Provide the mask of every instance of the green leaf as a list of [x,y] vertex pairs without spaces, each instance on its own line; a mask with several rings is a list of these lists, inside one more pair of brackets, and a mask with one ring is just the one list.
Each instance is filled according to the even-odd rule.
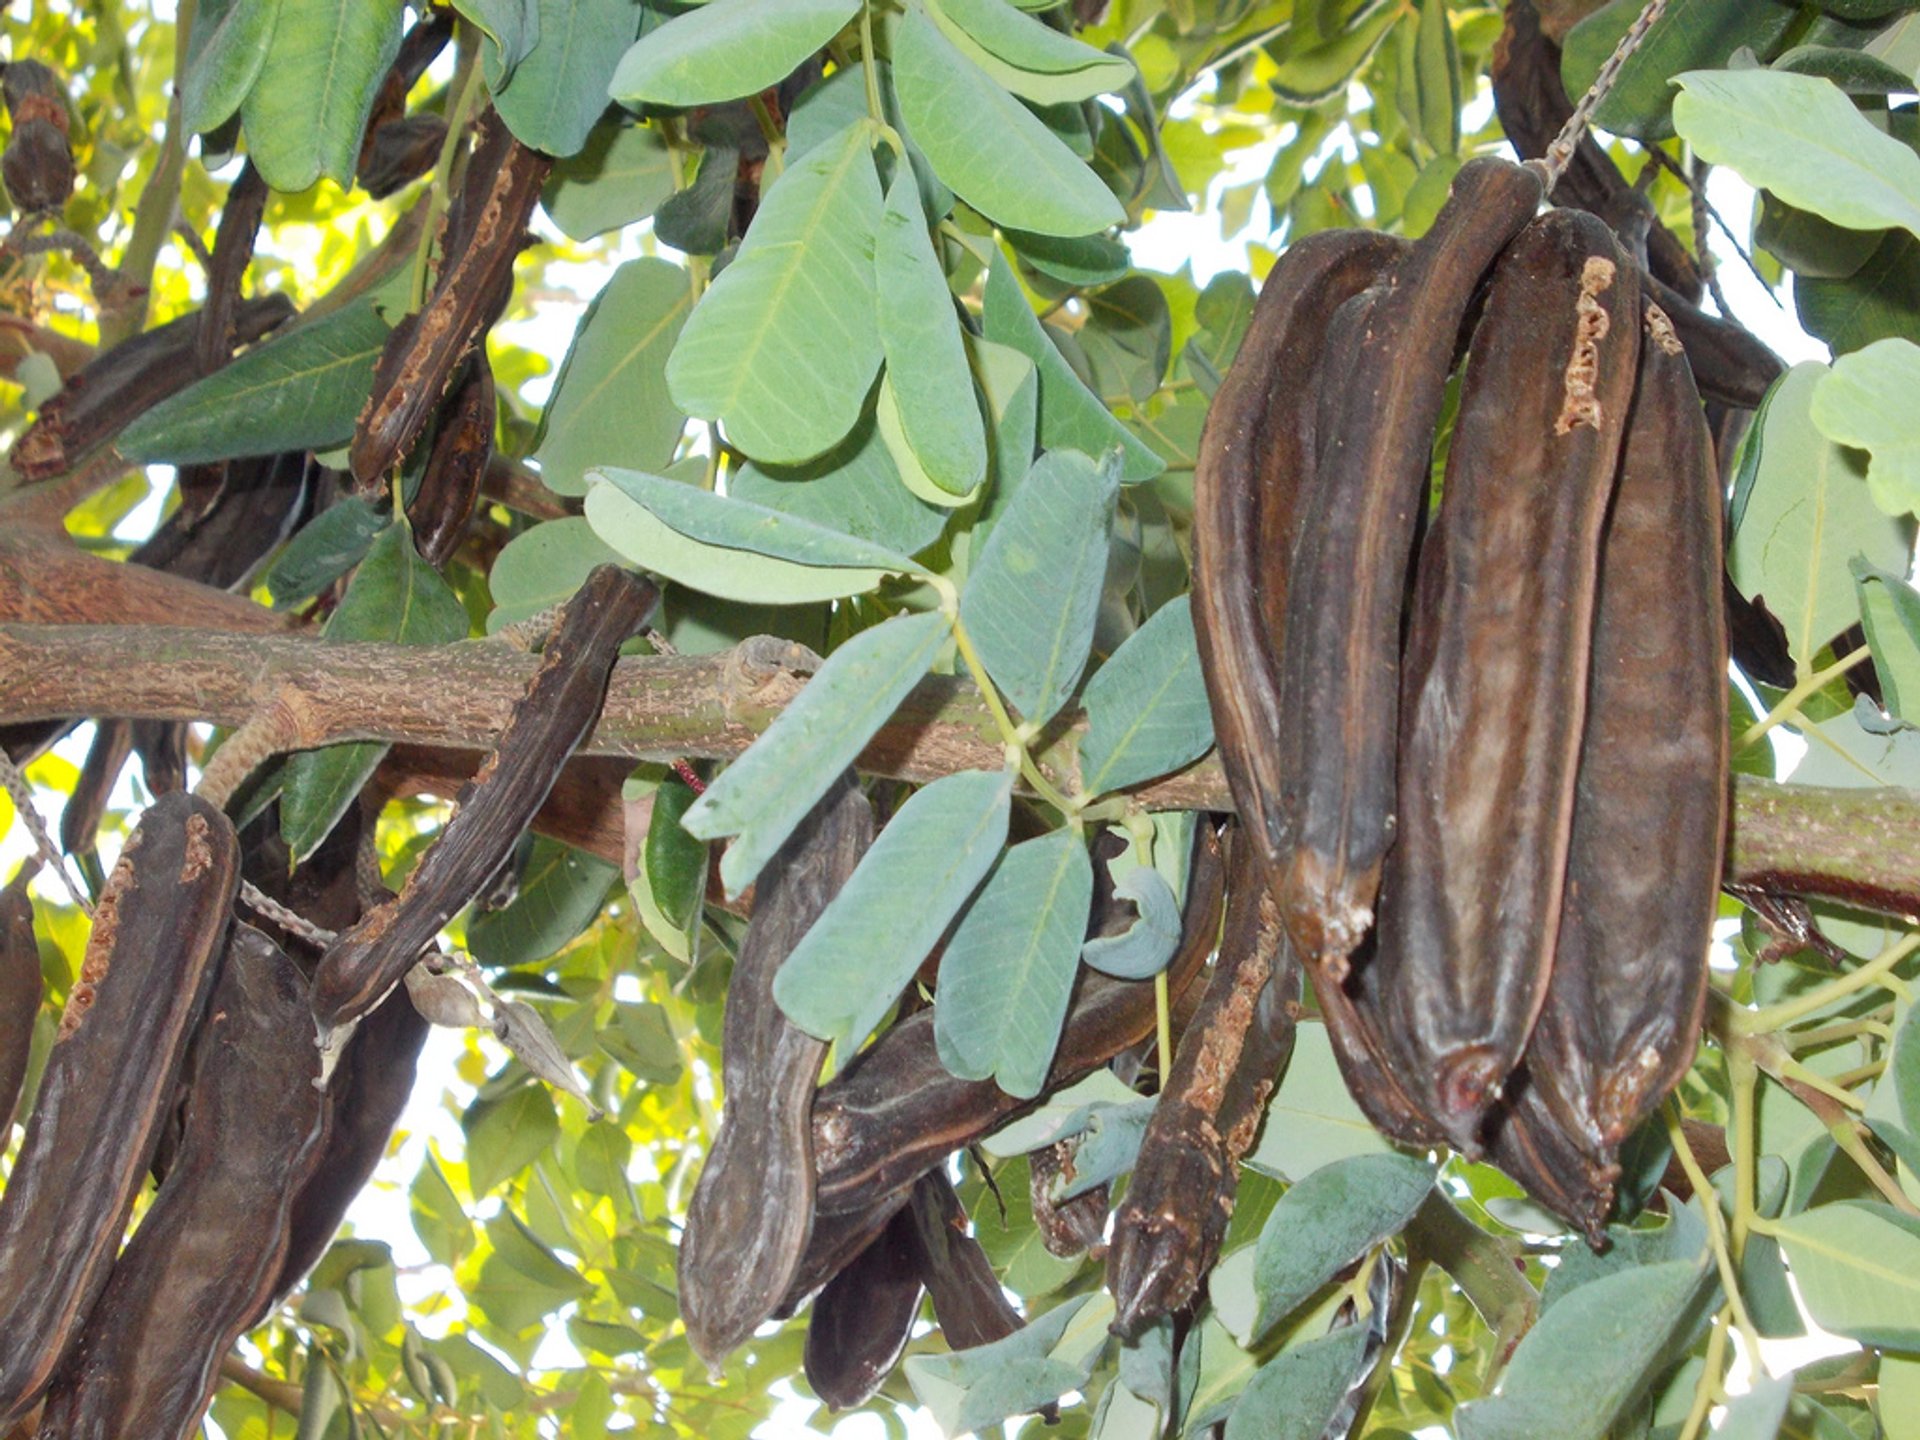
[[506,625],[529,619],[570,599],[594,568],[605,563],[623,563],[623,557],[600,540],[585,517],[572,516],[541,523],[511,539],[497,556],[486,580],[496,608],[487,617],[487,631],[492,634]]
[[1087,297],[1087,320],[1075,337],[1089,360],[1095,392],[1141,405],[1158,389],[1171,358],[1171,315],[1165,293],[1151,276],[1136,273]]
[[1048,1187],[1049,1198],[1059,1203],[1111,1182],[1133,1168],[1157,1101],[1149,1096],[1114,1105],[1092,1106],[1085,1130],[1074,1142],[1070,1180],[1065,1170],[1055,1175]]
[[1080,1258],[1060,1258],[1048,1252],[1033,1219],[1031,1204],[1031,1175],[1028,1162],[1023,1155],[996,1168],[993,1176],[997,1193],[984,1187],[970,1205],[975,1233],[1005,1287],[1027,1300],[1055,1291],[1081,1269]]
[[591,1292],[592,1285],[557,1258],[508,1211],[504,1217],[487,1222],[486,1230],[495,1250],[483,1262],[469,1298],[491,1322],[515,1333],[539,1324],[559,1308]]
[[983,320],[986,339],[1017,351],[1032,361],[1039,373],[1038,442],[1047,449],[1071,448],[1097,455],[1118,443],[1125,451],[1122,479],[1126,484],[1152,478],[1166,468],[1160,457],[1119,422],[1073,371],[1029,307],[1011,265],[997,250],[993,257],[985,293]]
[[490,43],[485,50],[485,75],[489,87],[499,89],[510,79],[513,71],[538,43],[540,31],[538,0],[451,0],[453,9],[473,24]]
[[1211,712],[1201,677],[1188,597],[1182,596],[1160,607],[1089,680],[1083,698],[1089,729],[1078,747],[1084,791],[1096,795],[1124,788],[1183,767],[1202,756],[1214,741]]
[[1920,511],[1920,431],[1911,408],[1915,384],[1920,381],[1920,347],[1905,339],[1886,339],[1839,358],[1814,387],[1808,414],[1819,431],[1833,443],[1869,451],[1866,482],[1877,506],[1891,515]]
[[1127,86],[1134,77],[1134,67],[1124,56],[1108,54],[1023,14],[1002,0],[926,0],[927,13],[959,51],[1008,91],[1041,105],[1079,102]]
[[1125,222],[1125,210],[1104,184],[1038,119],[955,47],[921,10],[911,8],[894,27],[893,76],[904,124],[942,182],[982,214],[1014,228],[1059,236],[1085,235]]
[[[1794,6],[1779,0],[1675,0],[1621,69],[1618,80],[1596,110],[1595,124],[1612,132],[1652,140],[1668,138],[1673,134],[1671,78],[1683,71],[1725,66],[1741,47],[1768,55],[1794,19]],[[1561,63],[1562,76],[1571,96],[1582,96],[1643,7],[1634,0],[1615,0],[1574,27],[1566,36]]]
[[283,331],[134,419],[121,434],[117,448],[129,461],[189,464],[300,449],[323,450],[338,447],[352,438],[356,417],[367,401],[376,361],[386,341],[388,326],[369,305],[349,305],[328,316]]
[[1858,615],[1850,564],[1857,554],[1879,568],[1905,569],[1909,543],[1898,524],[1876,508],[1852,456],[1820,435],[1811,418],[1812,399],[1826,367],[1805,362],[1792,368],[1774,387],[1761,410],[1749,447],[1759,446],[1750,478],[1743,474],[1735,492],[1729,570],[1736,585],[1750,598],[1764,598],[1770,611],[1782,619],[1793,658],[1802,666]]
[[1037,731],[1069,699],[1088,658],[1107,560],[1108,540],[1118,489],[1118,456],[1110,454],[1101,464],[1073,451],[1052,451],[1035,464],[983,546],[961,599],[961,620],[994,683],[1019,711],[1030,731]]
[[1358,1108],[1346,1089],[1323,1024],[1301,1024],[1285,1077],[1267,1110],[1268,1120],[1244,1163],[1258,1172],[1294,1181],[1320,1168],[1352,1156],[1387,1152],[1390,1148]]
[[275,608],[285,610],[310,600],[363,558],[388,522],[388,517],[360,498],[347,495],[302,527],[279,555],[260,583],[272,594]]
[[730,895],[742,891],[836,779],[851,764],[929,668],[951,629],[945,614],[900,615],[860,633],[836,650],[761,736],[684,814],[685,829],[702,840],[736,836],[721,858],[721,875]]
[[1785,1250],[1807,1311],[1821,1327],[1867,1344],[1899,1350],[1920,1350],[1920,1224],[1881,1204],[1861,1200],[1819,1205],[1777,1223],[1776,1235]]
[[1913,92],[1914,78],[1870,53],[1849,48],[1823,45],[1800,45],[1781,53],[1773,63],[1773,69],[1817,76],[1827,79],[1848,94],[1880,96]]
[[671,464],[686,420],[669,397],[665,375],[667,362],[693,304],[693,290],[688,272],[657,258],[641,258],[619,266],[582,317],[544,413],[532,456],[547,487],[564,496],[585,495],[585,470],[600,465],[660,472]]
[[1460,149],[1460,111],[1462,84],[1460,58],[1444,0],[1421,0],[1413,50],[1417,83],[1417,105],[1422,136],[1438,155],[1452,155]]
[[1878,1402],[1887,1440],[1920,1440],[1920,1358],[1885,1353],[1880,1358],[1878,1377]]
[[596,534],[633,563],[714,596],[751,603],[792,604],[844,597],[874,589],[891,575],[915,572],[914,562],[870,542],[829,530],[804,519],[658,477],[622,470],[595,470],[584,508]]
[[1884,233],[1866,261],[1845,278],[1822,279],[1796,275],[1793,290],[1796,313],[1806,330],[1829,343],[1836,355],[1854,351],[1882,338],[1899,337],[1920,342],[1920,240],[1902,230]]
[[[443,645],[467,637],[468,612],[439,574],[417,554],[408,527],[395,523],[382,532],[355,573],[324,632],[327,643],[370,640],[403,645]],[[369,779],[388,747],[381,743],[350,743],[294,753],[287,762],[281,799],[280,827],[295,863],[306,859],[321,843]]]
[[645,36],[622,56],[608,88],[615,100],[685,107],[745,97],[777,85],[837,34],[860,9],[860,0],[713,0],[671,20]]
[[1545,1312],[1517,1349],[1500,1395],[1463,1406],[1454,1419],[1460,1440],[1534,1440],[1546,1433],[1569,1440],[1603,1440],[1622,1413],[1672,1361],[1677,1329],[1688,1319],[1702,1286],[1713,1282],[1711,1261],[1703,1255],[1698,1261],[1672,1261],[1629,1269],[1583,1285]]
[[541,201],[553,223],[570,239],[583,242],[651,216],[675,191],[670,149],[652,126],[625,122],[596,124],[581,151],[555,164]]
[[984,479],[987,458],[984,426],[950,289],[931,243],[910,167],[899,168],[888,194],[877,238],[875,277],[877,317],[888,376],[897,399],[905,438],[926,474],[936,485],[956,496],[967,495]]
[[864,415],[846,439],[823,456],[799,466],[765,466],[748,463],[728,478],[727,494],[911,556],[935,541],[946,525],[945,512],[908,493],[873,415]]
[[1024,1098],[1038,1094],[1045,1081],[1066,1012],[1092,897],[1093,874],[1084,843],[1070,830],[1062,830],[1010,847],[999,859],[945,946],[935,1007],[935,1036],[941,1063],[955,1076],[971,1079],[995,1078],[1004,1092]]
[[1072,1390],[1089,1378],[1097,1346],[1079,1363],[1056,1353],[1081,1313],[1090,1309],[1111,1318],[1111,1305],[1104,1296],[1081,1296],[1065,1301],[999,1341],[950,1354],[910,1356],[905,1363],[905,1374],[918,1400],[930,1410],[945,1435],[954,1437],[992,1425],[1013,1415],[1030,1412]]
[[1434,1171],[1428,1163],[1402,1155],[1360,1155],[1314,1171],[1297,1182],[1273,1209],[1257,1243],[1253,1276],[1258,1305],[1250,1338],[1257,1341],[1319,1290],[1334,1274],[1376,1244],[1401,1230],[1433,1187]]
[[380,83],[400,48],[402,0],[281,0],[265,56],[240,108],[251,159],[273,190],[303,192],[324,175],[345,189],[352,186],[362,136]]
[[1864,632],[1872,653],[1887,713],[1911,723],[1920,723],[1920,593],[1900,577],[1856,559],[1852,565]]
[[1274,54],[1277,69],[1270,82],[1279,96],[1298,105],[1317,105],[1341,92],[1367,64],[1402,12],[1398,7],[1369,0],[1353,6],[1344,24],[1336,29],[1322,43],[1290,46]]
[[412,1227],[434,1261],[452,1268],[473,1248],[473,1225],[430,1152],[423,1160],[408,1194]]
[[679,1046],[665,1012],[658,1004],[621,1001],[616,1007],[614,1023],[599,1032],[596,1038],[600,1048],[642,1082],[666,1085],[678,1080],[683,1068]]
[[1178,949],[1181,932],[1181,915],[1178,901],[1167,879],[1152,866],[1138,866],[1125,872],[1114,886],[1115,897],[1134,903],[1139,917],[1123,933],[1087,940],[1081,954],[1090,967],[1123,980],[1145,980],[1162,971]]
[[1776,1440],[1794,1392],[1791,1376],[1759,1378],[1747,1393],[1730,1402],[1720,1423],[1711,1433],[1719,1440]]
[[1118,239],[1103,235],[1076,237],[1043,236],[1015,230],[1007,232],[1005,237],[1020,258],[1042,274],[1061,283],[1082,288],[1113,283],[1126,274],[1131,266],[1131,258],[1126,246]]
[[729,245],[739,167],[740,153],[735,147],[713,144],[702,150],[692,182],[663,201],[655,215],[654,232],[657,240],[692,255],[715,256]]
[[1226,1423],[1225,1440],[1320,1440],[1344,1402],[1350,1388],[1365,1371],[1368,1326],[1353,1323],[1326,1335],[1286,1348],[1260,1368],[1234,1405]]
[[578,849],[542,836],[535,843],[515,897],[505,908],[475,916],[467,925],[467,946],[477,961],[494,968],[516,967],[553,956],[596,920],[608,893],[619,877],[618,867]]
[[475,1101],[461,1118],[465,1134],[469,1189],[476,1200],[490,1194],[503,1181],[517,1174],[549,1148],[560,1129],[549,1090],[539,1083],[528,1083],[497,1099]]
[[1920,154],[1870,124],[1836,86],[1822,78],[1774,71],[1695,71],[1675,77],[1684,90],[1673,102],[1674,125],[1705,161],[1735,169],[1750,184],[1845,227],[1868,230],[1896,226],[1920,232]]
[[235,114],[256,82],[267,57],[280,8],[280,0],[210,0],[197,9],[189,35],[185,76],[180,88],[181,123],[186,133],[198,134],[214,130]]
[[483,41],[483,63],[493,87],[493,104],[509,130],[520,142],[557,158],[578,153],[608,105],[607,85],[622,54],[634,41],[644,13],[639,0],[538,0],[537,40],[508,75],[495,84],[491,77],[504,72],[505,56],[491,39]]
[[679,778],[667,778],[656,791],[650,816],[643,857],[651,893],[667,921],[681,931],[689,929],[697,920],[704,897],[709,848],[695,839],[682,827],[682,817],[697,798],[695,791]]
[[965,771],[944,777],[918,791],[889,822],[838,895],[781,967],[774,984],[775,998],[789,1018],[811,1035],[835,1041],[843,1063],[889,1012],[898,996],[985,874],[1005,841],[1011,796],[1012,772]]
[[873,256],[883,200],[869,148],[871,124],[861,120],[793,163],[767,191],[739,252],[696,307],[667,367],[673,398],[691,415],[723,422],[731,441],[757,460],[796,463],[822,454],[848,433],[860,414],[882,355],[874,302]]

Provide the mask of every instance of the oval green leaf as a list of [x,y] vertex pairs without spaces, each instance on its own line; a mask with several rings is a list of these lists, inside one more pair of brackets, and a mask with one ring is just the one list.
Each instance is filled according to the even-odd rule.
[[951,935],[943,954],[935,1011],[935,1037],[942,1064],[954,1075],[970,1079],[995,1078],[1003,1091],[1026,1099],[1039,1093],[1045,1081],[1069,1001],[1093,892],[1093,873],[1084,842],[1070,830],[1060,830],[1008,848]]
[[515,898],[502,909],[474,916],[467,926],[467,946],[476,959],[492,968],[515,967],[554,956],[594,921],[619,875],[618,867],[578,849],[544,837],[536,838]]
[[1881,1203],[1845,1201],[1817,1206],[1779,1222],[1776,1235],[1784,1248],[1807,1310],[1823,1328],[1867,1344],[1905,1351],[1920,1350],[1920,1224]]
[[[493,102],[503,122],[520,142],[554,157],[568,157],[580,151],[608,104],[607,85],[621,56],[633,42],[645,12],[635,0],[539,0],[535,43],[494,89]],[[489,78],[504,72],[505,57],[491,38],[483,42],[483,58]]]
[[237,111],[257,80],[269,50],[281,0],[226,0],[222,3],[202,3],[196,12],[189,34],[186,74],[180,88],[181,122],[185,132],[199,134],[216,129]]
[[282,192],[303,192],[324,175],[345,189],[352,186],[362,137],[379,85],[400,47],[402,0],[281,0],[267,51],[240,107],[250,158],[271,187]]
[[506,625],[528,619],[570,599],[596,565],[607,563],[623,563],[624,557],[601,540],[585,517],[567,517],[540,524],[514,537],[498,555],[488,575],[488,589],[496,605],[486,620],[490,635]]
[[1814,387],[1809,412],[1813,423],[1829,441],[1869,452],[1866,482],[1876,504],[1888,514],[1902,515],[1920,510],[1920,426],[1916,422],[1912,401],[1920,382],[1920,347],[1906,339],[1879,340],[1852,354],[1840,357]]
[[622,56],[607,88],[615,100],[685,107],[741,98],[777,85],[835,36],[860,10],[860,0],[711,0],[648,33]]
[[668,383],[675,401],[692,416],[721,421],[733,443],[757,460],[796,463],[818,456],[846,435],[860,415],[882,354],[873,295],[873,254],[883,199],[869,149],[870,123],[861,120],[795,162],[767,192],[738,253],[695,309],[668,364]]
[[722,857],[720,871],[729,895],[743,890],[837,778],[852,763],[906,695],[927,672],[950,631],[950,621],[940,612],[898,616],[857,635],[835,651],[760,737],[687,810],[682,820],[689,833],[704,840],[735,836]]
[[1089,726],[1078,750],[1084,791],[1095,795],[1127,787],[1183,767],[1203,755],[1214,742],[1212,718],[1198,662],[1189,598],[1183,595],[1159,608],[1088,681],[1083,699]]
[[984,877],[1006,838],[1013,773],[969,771],[943,777],[917,792],[888,823],[844,887],[781,967],[774,984],[775,998],[792,1022],[819,1038],[834,1041],[842,1064],[884,1017],[953,918]]
[[1345,1400],[1350,1388],[1366,1370],[1367,1325],[1352,1323],[1333,1332],[1286,1348],[1260,1368],[1234,1405],[1225,1426],[1225,1440],[1320,1440]]

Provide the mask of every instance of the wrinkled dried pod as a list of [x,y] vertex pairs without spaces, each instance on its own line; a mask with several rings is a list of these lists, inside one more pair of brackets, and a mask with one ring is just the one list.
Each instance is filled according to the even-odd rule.
[[1241,830],[1234,835],[1225,930],[1209,984],[1177,1052],[1148,1125],[1125,1199],[1116,1215],[1108,1263],[1109,1285],[1117,1302],[1113,1332],[1126,1336],[1188,1304],[1217,1258],[1237,1192],[1238,1161],[1251,1144],[1269,1096],[1292,1052],[1302,977],[1254,845]]
[[4,1148],[29,1061],[35,1025],[43,997],[43,983],[30,899],[24,889],[10,886],[0,892],[0,1149]]
[[1474,1154],[1481,1116],[1520,1057],[1545,994],[1560,911],[1587,683],[1601,534],[1625,436],[1640,348],[1640,297],[1630,263],[1602,221],[1583,212],[1556,209],[1527,227],[1501,260],[1471,347],[1437,521],[1421,549],[1402,693],[1398,840],[1387,861],[1375,955],[1396,1041],[1407,1052],[1416,1097],[1459,1149]]
[[318,1058],[305,1033],[305,979],[291,960],[261,932],[235,924],[198,1046],[200,1057],[189,1097],[184,1135],[174,1166],[119,1259],[77,1345],[62,1362],[38,1430],[43,1440],[108,1440],[137,1433],[147,1440],[181,1440],[194,1434],[219,1379],[219,1364],[268,1298],[281,1266],[292,1199],[322,1151],[323,1095],[315,1085]]
[[892,1217],[881,1234],[825,1285],[810,1309],[804,1355],[804,1374],[815,1393],[830,1409],[843,1410],[862,1404],[874,1394],[899,1360],[918,1312],[922,1288],[912,1212],[904,1208]]
[[1707,953],[1717,900],[1727,805],[1726,632],[1720,604],[1720,499],[1704,417],[1683,355],[1662,311],[1648,308],[1647,336],[1618,489],[1605,534],[1585,731],[1580,752],[1567,885],[1552,978],[1528,1060],[1541,1096],[1602,1167],[1690,1068],[1697,1043],[1708,981]]
[[1278,807],[1287,768],[1285,743],[1293,728],[1283,722],[1276,673],[1299,518],[1299,504],[1314,458],[1320,358],[1325,354],[1326,329],[1336,308],[1373,281],[1404,245],[1375,231],[1323,231],[1289,247],[1269,275],[1234,363],[1209,409],[1194,478],[1193,620],[1223,764],[1245,832],[1277,865],[1285,842]]
[[209,373],[223,365],[232,354],[231,327],[245,273],[251,260],[270,189],[265,179],[249,159],[229,189],[216,234],[207,276],[206,298],[196,342],[196,358],[202,373]]
[[493,449],[496,418],[496,397],[492,371],[483,348],[478,348],[444,406],[418,491],[406,509],[417,551],[429,564],[443,568],[466,534]]
[[1428,490],[1430,449],[1461,323],[1481,278],[1540,203],[1541,181],[1533,171],[1500,160],[1475,159],[1463,166],[1433,227],[1369,289],[1342,305],[1329,332],[1329,384],[1321,392],[1315,472],[1301,503],[1301,542],[1290,578],[1280,675],[1281,712],[1298,731],[1280,808],[1289,852],[1274,879],[1290,933],[1302,958],[1338,973],[1371,924],[1381,864],[1395,829],[1394,785],[1401,613],[1416,524]]
[[373,911],[335,941],[321,960],[313,991],[313,1015],[323,1035],[369,1012],[401,978],[442,927],[492,878],[545,798],[565,762],[599,715],[611,669],[620,647],[651,611],[657,593],[648,581],[615,565],[598,566],[563,610],[527,691],[515,704],[493,752],[439,836],[410,875],[401,896]]
[[155,802],[131,834],[100,898],[82,970],[74,984],[0,1208],[0,1425],[1,1430],[31,1410],[105,1284],[191,1037],[206,1007],[238,882],[238,848],[227,817],[200,799],[179,793]]
[[690,1342],[702,1358],[715,1365],[747,1338],[781,1301],[794,1279],[812,1230],[814,1173],[811,1109],[826,1046],[791,1023],[774,1000],[772,984],[780,966],[837,894],[874,838],[872,810],[851,771],[840,778],[763,869],[757,882],[753,919],[737,956],[729,988],[722,1047],[724,1114],[688,1210],[678,1257],[679,1303]]
[[76,173],[69,135],[70,122],[64,92],[55,73],[36,61],[17,60],[5,65],[0,88],[12,121],[12,131],[0,165],[0,176],[17,211],[27,215],[61,208],[72,193]]

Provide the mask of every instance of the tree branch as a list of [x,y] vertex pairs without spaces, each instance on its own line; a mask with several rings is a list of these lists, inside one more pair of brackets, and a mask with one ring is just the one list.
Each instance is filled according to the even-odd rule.
[[[379,740],[469,753],[490,748],[538,663],[534,657],[490,640],[421,648],[374,644],[325,644],[308,637],[152,626],[0,624],[0,673],[13,678],[0,693],[0,724],[78,716],[201,721],[234,728],[271,703],[289,707],[303,747],[349,740]],[[1738,776],[1728,882],[1841,901],[1904,917],[1920,917],[1920,843],[1889,843],[1889,836],[1920,837],[1920,793],[1902,789],[1821,789]],[[616,665],[601,718],[579,753],[628,759],[731,758],[745,750],[798,693],[816,661],[802,648],[758,638],[717,655],[629,658]],[[918,686],[860,757],[860,770],[922,783],[965,768],[998,769],[1005,763],[997,730],[975,687],[961,679],[932,675]],[[1134,792],[1149,807],[1229,811],[1234,807],[1216,757]],[[1049,781],[1073,789],[1084,718],[1069,713],[1036,757]],[[459,773],[451,756],[443,771],[416,757],[409,763],[417,776]],[[582,833],[605,834],[605,819],[582,814]]]

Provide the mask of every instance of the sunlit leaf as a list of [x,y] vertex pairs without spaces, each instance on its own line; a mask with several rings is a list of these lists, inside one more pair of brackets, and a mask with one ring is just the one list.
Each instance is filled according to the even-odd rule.
[[608,88],[615,99],[684,107],[735,99],[775,86],[830,40],[858,12],[861,0],[711,0],[650,32],[622,56]]
[[401,36],[402,0],[282,0],[263,61],[240,107],[251,159],[272,188],[286,192],[304,191],[323,175],[344,187],[351,187],[364,129],[380,82],[398,50]]

